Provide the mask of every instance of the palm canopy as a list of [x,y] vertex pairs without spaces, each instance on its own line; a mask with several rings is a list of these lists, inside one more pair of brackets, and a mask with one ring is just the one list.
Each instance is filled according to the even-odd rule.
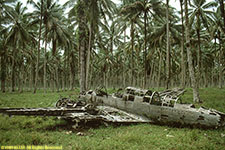
[[0,18],[5,14],[3,13],[8,13],[9,10],[10,12],[11,7],[9,5],[17,1],[15,0],[1,0],[0,3]]
[[213,1],[207,3],[207,1],[205,0],[192,0],[191,7],[189,11],[190,19],[190,25],[194,24],[195,21],[195,28],[198,29],[199,29],[202,22],[204,26],[209,32],[208,24],[211,22],[213,22],[213,18],[212,18],[214,13],[211,9],[217,6],[217,3]]
[[161,10],[163,10],[162,6],[162,2],[158,0],[139,0],[124,6],[121,10],[122,15],[123,14],[125,14],[129,15],[130,18],[138,16],[143,15],[143,13],[147,13],[147,14],[150,19],[152,15],[153,17],[160,16],[165,16],[165,13],[162,12],[165,12]]
[[218,31],[225,34],[224,30],[223,29],[223,25],[224,27],[223,23],[223,19],[222,18],[220,6],[216,9],[216,13],[213,14],[213,21],[211,25],[211,30],[212,28],[211,33],[212,36],[216,35],[216,31],[217,33]]
[[[95,34],[96,33],[97,33],[99,29],[99,27],[104,28],[105,28],[105,24],[107,24],[107,19],[111,19],[115,16],[112,15],[115,14],[117,10],[117,8],[115,4],[112,0],[86,0],[87,4],[85,7],[85,13],[88,20],[88,22]],[[76,18],[74,19],[71,18],[76,17],[77,17],[76,11],[78,6],[77,5],[77,0],[70,0],[64,4],[64,7],[72,7],[69,12],[68,14],[68,18],[76,21]]]
[[10,11],[9,13],[11,17],[11,22],[9,26],[8,27],[9,33],[7,37],[6,38],[6,43],[10,43],[16,46],[16,47],[21,46],[25,47],[24,46],[31,41],[34,41],[34,37],[29,33],[28,26],[29,22],[28,21],[28,16],[25,12],[27,8],[26,7],[22,7],[22,3],[18,2],[14,7],[15,7],[15,11]]
[[67,46],[68,48],[71,43],[72,43],[71,38],[71,33],[69,31],[68,27],[63,23],[63,19],[61,20],[55,20],[52,22],[52,26],[49,31],[49,38],[47,38],[52,40],[53,55],[54,53],[55,55],[57,45],[64,47]]

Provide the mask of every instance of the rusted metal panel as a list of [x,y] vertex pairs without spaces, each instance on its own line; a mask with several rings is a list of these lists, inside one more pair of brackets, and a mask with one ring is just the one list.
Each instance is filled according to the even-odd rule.
[[106,92],[100,90],[94,91],[88,91],[81,94],[78,101],[74,101],[67,98],[62,98],[56,103],[56,107],[52,108],[0,108],[0,113],[11,115],[42,116],[59,116],[64,119],[78,123],[82,122],[83,123],[91,122],[104,123],[149,123],[149,122],[169,125],[171,124],[188,126],[207,127],[217,128],[218,127],[225,127],[225,114],[221,112],[212,109],[198,108],[194,108],[194,104],[186,104],[178,103],[180,95],[184,93],[185,90],[182,89],[168,90],[161,92],[140,89],[132,87],[126,88],[124,93],[115,93],[111,95]]

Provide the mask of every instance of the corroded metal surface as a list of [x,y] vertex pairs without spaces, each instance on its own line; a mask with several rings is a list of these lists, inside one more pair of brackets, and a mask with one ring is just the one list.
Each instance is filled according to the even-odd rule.
[[119,91],[111,95],[110,95],[105,91],[98,89],[96,91],[92,91],[83,92],[80,96],[78,101],[75,101],[68,98],[63,98],[57,101],[56,106],[51,108],[0,108],[0,113],[11,115],[40,116],[56,116],[66,120],[71,121],[76,123],[80,123],[84,124],[88,122],[103,123],[119,123],[123,124],[128,123],[153,123],[171,125],[179,125],[186,126],[203,127],[216,128],[225,126],[225,114],[216,110],[203,108],[204,107],[195,108],[193,104],[183,104],[179,101],[179,97],[186,91],[182,89],[178,89],[168,90],[160,92],[140,89],[132,87],[127,87],[123,92]]
[[[164,91],[159,93],[154,91],[152,92],[146,90],[142,90],[130,87],[125,90],[123,95],[119,97],[115,95],[110,95],[104,96],[106,95],[99,96],[94,92],[88,92],[80,97],[92,103],[95,103],[95,105],[104,105],[109,106],[131,113],[136,114],[140,116],[144,116],[150,120],[155,123],[162,124],[170,125],[170,124],[174,125],[178,125],[199,127],[203,127],[216,128],[225,126],[225,114],[221,112],[211,109],[207,109],[202,107],[198,108],[194,108],[194,104],[182,104],[178,103],[179,97],[185,91],[181,89],[170,90]],[[145,93],[152,93],[151,95]]]

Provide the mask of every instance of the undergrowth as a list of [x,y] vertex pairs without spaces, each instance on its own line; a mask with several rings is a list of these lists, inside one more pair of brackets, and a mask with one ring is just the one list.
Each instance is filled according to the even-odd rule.
[[[191,149],[196,150],[202,149],[209,150],[224,150],[225,146],[225,130],[223,129],[211,130],[213,129],[203,130],[204,129],[179,128],[147,124],[142,124],[122,126],[101,126],[97,128],[81,129],[75,129],[65,121],[56,119],[55,117],[36,117],[14,116],[10,117],[4,115],[0,115],[0,146],[5,145],[51,145],[58,146],[62,145],[63,149],[68,150],[82,149],[86,150],[99,149],[116,149],[114,150],[123,149],[135,149],[145,150],[154,149],[159,150],[163,149],[168,150],[187,150]],[[0,93],[0,107],[53,107],[56,101],[61,97],[68,97],[77,98],[79,90],[71,91],[55,93],[51,92],[45,94],[40,91],[38,93],[34,94],[28,92],[20,93]],[[203,101],[203,104],[196,104],[198,107],[203,106],[216,109],[225,113],[225,89],[205,88],[200,90],[200,96]],[[191,89],[187,89],[186,93],[181,98],[184,103],[192,103],[192,93]],[[113,88],[107,91],[114,92]]]

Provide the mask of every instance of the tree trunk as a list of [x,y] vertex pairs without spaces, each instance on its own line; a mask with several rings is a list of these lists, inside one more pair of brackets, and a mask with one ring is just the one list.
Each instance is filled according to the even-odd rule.
[[191,80],[191,85],[193,89],[193,101],[196,102],[200,102],[200,100],[198,88],[196,82],[196,81],[193,65],[192,61],[193,61],[192,57],[192,53],[190,47],[190,28],[189,24],[188,11],[188,0],[185,0],[185,16],[186,20],[185,24],[186,30],[186,45],[188,62],[189,72]]
[[73,56],[74,56],[71,51],[71,58],[72,60],[69,67],[70,67],[70,71],[69,76],[70,80],[69,81],[69,86],[70,90],[73,90],[74,86],[74,67],[75,69],[74,63],[75,61]]
[[224,0],[219,0],[220,5],[221,15],[223,19],[224,24],[223,31],[224,33],[225,31],[225,15],[224,4]]
[[45,59],[47,59],[46,55],[47,45],[47,24],[45,28],[46,29],[45,32],[45,41],[44,54],[44,93],[46,93],[46,90],[47,86],[46,88],[47,77],[47,73],[46,66],[47,68],[46,64],[47,66],[47,60]]
[[5,52],[3,51],[1,58],[1,90],[4,94],[6,90],[5,86],[6,80],[6,71],[5,56]]
[[134,22],[135,21],[131,20],[131,33],[130,31],[131,37],[131,52],[132,50],[131,55],[132,55],[131,58],[131,86],[135,85],[134,84]]
[[[69,58],[70,54],[68,49],[67,52],[66,57],[67,55],[66,61],[65,59],[66,63],[65,61],[66,64],[65,80],[65,90],[69,89],[70,85],[70,80],[67,79],[71,76],[70,75],[69,70],[71,73],[70,63],[71,65],[70,60],[70,56]],[[72,62],[76,61],[72,59],[71,62]],[[73,47],[72,49],[74,49]],[[79,63],[78,64],[79,66]]]
[[19,84],[20,88],[19,92],[22,93],[23,91],[24,82],[25,78],[24,73],[25,75],[24,65],[24,61],[22,57],[22,65],[20,67],[19,80],[19,82],[20,86]]
[[183,0],[180,0],[181,15],[182,27],[182,31],[181,46],[181,71],[182,69],[181,76],[181,87],[184,88],[185,88],[186,71],[185,59],[184,44],[184,25],[183,10]]
[[[49,83],[51,88],[52,88],[52,92],[56,91],[55,90],[55,86],[54,82],[55,78],[55,74],[53,72],[52,77],[52,79],[50,79],[50,83]],[[52,84],[52,87],[51,86]]]
[[154,66],[155,61],[154,63],[154,57],[152,57],[153,59],[148,63],[152,63],[151,64],[150,70],[151,69],[150,73],[149,77],[150,75],[149,81],[147,86],[150,87],[155,87],[151,84],[154,83],[151,81],[155,80],[152,78],[154,78],[153,75],[154,69],[153,70]]
[[144,60],[143,58],[144,62],[144,88],[146,88],[147,74],[147,59],[146,61],[147,55],[147,13],[145,10],[144,15]]
[[222,89],[223,83],[223,79],[222,81],[223,73],[222,71],[223,67],[222,57],[223,45],[222,47],[223,43],[222,41],[224,40],[221,39],[220,32],[218,33],[219,45],[219,84],[218,84],[220,89],[221,87]]
[[201,77],[200,78],[201,75],[201,48],[200,33],[200,21],[199,23],[200,19],[198,14],[197,16],[197,31],[198,45],[197,60],[197,82],[196,83],[198,87],[199,87],[199,86],[201,82],[200,83]]
[[167,70],[166,77],[166,81],[167,79],[166,84],[166,89],[170,88],[169,87],[170,81],[170,43],[169,39],[170,41],[169,34],[169,0],[166,0],[166,15],[167,25],[166,23],[167,31],[167,45],[166,50],[167,48],[167,52],[166,63],[167,61],[166,66]]
[[159,68],[158,75],[157,86],[159,89],[160,85],[161,72],[162,60],[162,51],[160,50],[159,58],[160,56],[159,64]]
[[89,79],[88,81],[89,77],[89,73],[90,59],[92,44],[92,31],[93,33],[92,28],[93,30],[92,25],[90,25],[89,30],[89,37],[88,48],[87,55],[86,70],[86,80],[85,78],[86,82],[85,85],[86,83],[86,88],[88,89],[89,88],[88,83]]
[[66,73],[66,52],[63,54],[65,54],[64,58],[65,57],[64,63],[63,61],[63,65],[62,78],[62,90],[65,91],[65,85],[66,75],[65,71]]
[[80,91],[86,91],[87,87],[86,82],[86,65],[87,61],[86,48],[86,39],[87,34],[86,30],[87,24],[85,10],[86,3],[84,1],[80,0],[78,2],[78,8],[77,12],[78,16],[78,20],[79,38],[79,44],[80,62]]
[[70,71],[70,89],[72,92],[74,85],[74,75],[72,71]]
[[106,71],[104,71],[103,74],[103,83],[105,88],[106,86],[107,83],[105,82],[107,82]]
[[11,92],[14,92],[15,90],[15,49],[13,52],[12,66],[12,69],[11,72],[12,70],[11,75]]
[[56,91],[59,92],[59,75],[58,68],[57,66],[55,72],[56,80],[55,78],[56,87]]
[[204,84],[205,82],[204,87],[207,88],[209,83],[208,76],[208,68],[207,65],[204,73],[204,80],[205,78],[204,82]]
[[36,93],[37,87],[38,78],[39,68],[40,53],[41,38],[42,26],[43,13],[42,15],[43,9],[43,0],[41,0],[41,14],[40,18],[39,31],[39,35],[38,48],[37,52],[38,52],[37,56],[36,71],[35,80],[34,89],[34,93]]
[[[125,74],[125,63],[123,63],[122,64],[122,82],[123,84],[122,85],[124,89],[126,85]],[[126,43],[126,29],[125,27],[124,36],[124,46]],[[124,61],[125,62],[126,60],[125,56],[124,58],[125,54],[124,50],[123,49],[123,54],[122,58]],[[126,25],[125,24],[125,26],[126,26]]]

